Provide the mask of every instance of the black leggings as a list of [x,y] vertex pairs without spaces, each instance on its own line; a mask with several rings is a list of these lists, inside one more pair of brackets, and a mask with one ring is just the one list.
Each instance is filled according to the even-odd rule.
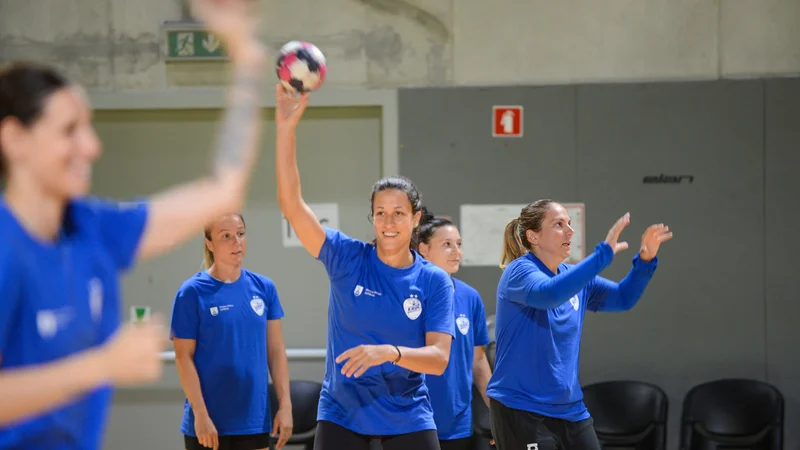
[[439,440],[441,450],[471,450],[472,446],[472,438],[459,438],[461,439],[443,440]]
[[[318,420],[314,445],[314,450],[336,450],[340,449],[355,450],[368,450],[378,448],[385,450],[440,450],[438,436],[436,430],[427,430],[399,435],[377,436],[370,436],[359,434],[331,422]],[[371,446],[372,440],[379,440],[381,445]]]
[[590,418],[576,422],[548,417],[525,411],[510,408],[494,399],[490,399],[490,414],[491,426],[497,450],[601,450],[593,425],[593,420]]

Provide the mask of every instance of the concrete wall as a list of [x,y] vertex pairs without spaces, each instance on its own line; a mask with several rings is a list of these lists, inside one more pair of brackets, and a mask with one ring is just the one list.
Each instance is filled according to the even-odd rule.
[[[800,11],[800,3],[795,0],[505,0],[481,1],[459,0],[262,0],[264,37],[274,50],[289,39],[302,39],[317,43],[330,59],[329,85],[375,87],[458,85],[541,84],[604,81],[729,78],[800,73],[800,27],[796,26]],[[0,63],[23,58],[50,62],[66,68],[71,75],[93,89],[156,89],[179,84],[219,84],[218,65],[186,63],[163,63],[162,21],[186,18],[181,1],[175,0],[29,0],[0,0]]]

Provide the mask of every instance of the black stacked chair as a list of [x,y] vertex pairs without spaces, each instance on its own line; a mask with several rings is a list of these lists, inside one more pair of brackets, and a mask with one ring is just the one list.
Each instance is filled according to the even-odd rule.
[[681,450],[708,450],[737,449],[760,450],[782,450],[784,435],[784,398],[780,391],[769,383],[747,379],[722,379],[701,384],[692,388],[685,397],[683,405],[681,435]]
[[594,427],[602,447],[607,450],[613,449],[642,450],[664,450],[666,446],[668,403],[667,396],[661,388],[652,384],[638,381],[617,380],[595,383],[583,387],[584,401],[594,421]]

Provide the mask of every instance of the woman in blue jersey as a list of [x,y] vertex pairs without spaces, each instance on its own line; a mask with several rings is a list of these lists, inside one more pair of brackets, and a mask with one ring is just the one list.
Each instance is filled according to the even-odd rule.
[[454,332],[453,301],[453,286],[446,272],[424,260],[412,249],[421,219],[422,203],[416,188],[406,178],[392,177],[379,180],[372,188],[370,215],[376,236],[373,244],[354,239],[337,230],[324,228],[302,198],[295,151],[295,128],[307,103],[307,95],[298,97],[286,92],[280,85],[276,87],[277,104],[276,117],[277,133],[276,164],[279,205],[306,250],[322,262],[330,279],[330,289],[326,369],[319,406],[315,450],[345,449],[354,450],[369,449],[370,439],[381,438],[384,450],[427,450],[439,448],[434,419],[423,374],[442,374],[447,366]]
[[631,218],[627,213],[615,223],[608,233],[605,241],[598,244],[592,253],[575,266],[563,263],[570,255],[571,240],[574,234],[566,209],[554,201],[545,199],[529,204],[506,226],[501,267],[505,267],[497,289],[496,340],[495,368],[487,390],[490,401],[492,431],[499,450],[533,449],[548,450],[554,445],[563,450],[600,450],[589,412],[584,405],[578,375],[580,340],[585,311],[623,311],[631,309],[641,297],[657,266],[657,253],[661,244],[673,236],[662,223],[646,229],[628,275],[619,284],[597,275],[611,263],[615,254],[628,248],[628,243],[618,241],[620,234]]
[[[221,450],[252,450],[269,448],[270,431],[281,433],[276,448],[281,449],[291,436],[292,426],[288,363],[282,335],[281,319],[284,315],[275,285],[269,278],[242,268],[247,246],[245,221],[239,213],[220,217],[205,228],[204,253],[205,270],[191,277],[182,284],[174,300],[171,325],[171,336],[174,342],[177,369],[186,398],[181,428],[187,450],[210,448]],[[268,373],[272,375],[279,403],[274,425],[272,426],[268,390]]]
[[470,450],[473,431],[471,402],[474,382],[488,406],[486,389],[491,373],[484,349],[489,341],[484,305],[478,291],[453,276],[459,270],[462,257],[461,247],[462,243],[459,231],[449,219],[431,217],[419,229],[419,253],[427,260],[437,265],[450,274],[454,288],[454,315],[457,331],[447,368],[442,376],[426,375],[426,384],[429,389],[441,450]]
[[160,353],[168,337],[157,323],[120,328],[120,275],[139,260],[160,255],[202,231],[205,224],[216,216],[240,209],[256,150],[259,123],[259,88],[265,56],[251,22],[250,1],[232,0],[223,4],[211,0],[193,0],[196,13],[223,40],[232,57],[235,79],[227,115],[218,144],[214,175],[157,195],[147,202],[121,203],[89,197],[92,165],[102,151],[91,121],[91,110],[83,90],[50,68],[15,63],[0,74],[0,169],[6,181],[0,208],[0,290],[3,296],[0,323],[0,448],[89,449],[100,448],[113,386],[153,381],[161,375]]

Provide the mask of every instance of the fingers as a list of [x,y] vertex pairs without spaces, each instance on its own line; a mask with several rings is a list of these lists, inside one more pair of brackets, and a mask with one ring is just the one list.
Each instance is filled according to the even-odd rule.
[[658,236],[658,240],[661,242],[665,242],[666,241],[672,239],[673,235],[672,231]]
[[276,446],[276,450],[278,450],[285,446],[288,442],[289,438],[291,437],[292,431],[292,427],[284,425],[280,430],[280,436],[278,442]]
[[354,349],[350,349],[340,354],[340,356],[336,358],[336,363],[340,363],[345,360],[351,357],[352,353],[354,352],[355,348]]
[[625,250],[628,249],[628,243],[626,242],[618,242],[615,247],[614,250],[615,255],[617,253]]
[[612,228],[615,232],[615,236],[619,236],[624,228],[630,223],[630,214],[629,212],[619,218]]
[[616,241],[624,228],[629,224],[630,220],[630,213],[626,213],[626,214],[619,218],[610,229],[607,235],[606,242],[613,246]]
[[359,353],[348,360],[346,364],[342,367],[342,374],[348,377],[352,377],[355,372],[365,363],[366,359],[368,359],[364,353]]

